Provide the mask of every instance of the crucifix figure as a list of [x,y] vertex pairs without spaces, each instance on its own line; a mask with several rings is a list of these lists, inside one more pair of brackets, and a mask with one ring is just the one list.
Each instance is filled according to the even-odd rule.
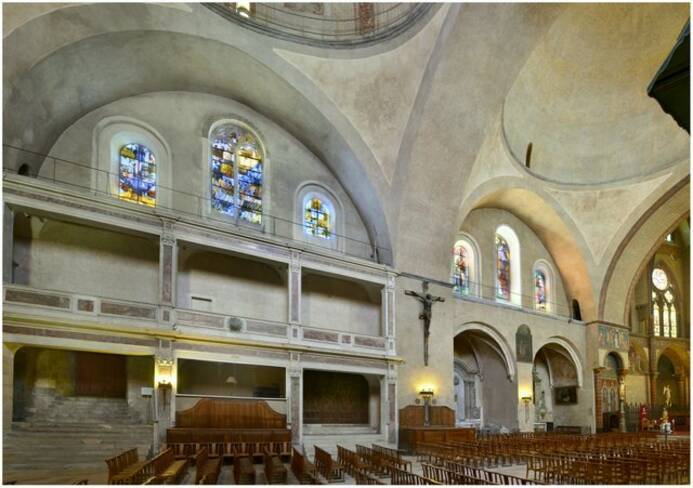
[[424,363],[426,367],[428,364],[428,340],[430,333],[430,325],[432,314],[432,306],[434,302],[445,302],[444,298],[432,296],[428,291],[428,282],[424,281],[422,284],[422,294],[409,290],[405,290],[405,294],[407,295],[416,297],[423,305],[423,310],[419,315],[419,319],[424,321]]

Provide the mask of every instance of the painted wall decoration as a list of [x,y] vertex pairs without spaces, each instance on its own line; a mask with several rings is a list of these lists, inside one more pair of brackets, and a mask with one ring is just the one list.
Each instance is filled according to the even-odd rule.
[[567,386],[565,387],[557,387],[554,389],[554,393],[555,403],[558,405],[577,404],[577,386]]
[[610,349],[628,350],[629,346],[629,331],[624,329],[603,325],[598,325],[599,344],[599,348]]
[[529,327],[526,325],[522,325],[518,327],[516,334],[516,356],[518,362],[525,362],[532,363],[533,359],[532,336]]

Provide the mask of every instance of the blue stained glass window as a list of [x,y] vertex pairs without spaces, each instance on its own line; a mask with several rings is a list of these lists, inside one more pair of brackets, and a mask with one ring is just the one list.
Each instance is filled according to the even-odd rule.
[[119,198],[125,200],[147,205],[152,207],[156,205],[156,179],[157,171],[155,158],[151,151],[145,146],[140,144],[133,143],[122,146],[119,152]]
[[216,129],[211,138],[211,202],[212,208],[224,214],[255,224],[260,224],[262,220],[263,155],[259,143],[253,134],[242,128],[230,125],[226,125]]
[[497,288],[496,293],[497,297],[506,300],[510,300],[511,272],[510,266],[511,262],[510,250],[507,241],[502,237],[497,234],[495,239],[497,258]]
[[329,209],[322,200],[316,197],[312,197],[307,199],[304,210],[304,230],[306,234],[317,237],[327,239],[332,238],[332,217]]
[[547,311],[547,304],[546,277],[543,271],[539,270],[535,270],[534,278],[535,284],[535,308],[540,311]]
[[465,248],[461,245],[456,245],[454,249],[453,276],[454,291],[459,294],[469,295],[469,263],[468,261],[469,257]]

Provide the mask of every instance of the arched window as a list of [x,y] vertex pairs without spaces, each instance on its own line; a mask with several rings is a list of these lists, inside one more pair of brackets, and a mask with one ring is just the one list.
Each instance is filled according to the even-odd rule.
[[534,296],[535,302],[535,310],[546,312],[548,307],[547,300],[546,277],[544,270],[539,269],[535,269],[534,274],[534,284],[535,292]]
[[119,198],[153,207],[156,205],[157,181],[157,170],[155,157],[148,147],[135,143],[129,143],[121,147],[119,151]]
[[304,231],[307,235],[324,239],[330,239],[334,237],[334,222],[335,216],[331,204],[316,194],[308,194],[304,199],[303,206],[304,210],[303,225]]
[[497,285],[496,294],[498,298],[509,301],[511,297],[511,262],[510,249],[506,240],[499,235],[496,235],[497,273]]
[[655,267],[652,273],[652,310],[653,332],[654,336],[673,337],[678,337],[678,322],[676,296],[673,284],[665,270],[660,267]]
[[214,129],[210,137],[211,149],[210,167],[211,181],[211,205],[213,209],[223,214],[254,224],[262,224],[262,196],[264,155],[261,145],[255,135],[246,129],[234,124],[227,124]]
[[534,306],[535,310],[543,312],[551,312],[551,305],[553,289],[553,273],[549,264],[543,260],[538,260],[533,267],[533,279],[534,301]]
[[465,238],[460,238],[455,244],[453,248],[453,255],[451,275],[451,281],[454,286],[453,291],[460,295],[477,295],[479,279],[477,275],[477,271],[479,267],[477,262],[478,254],[475,247],[469,239]]
[[521,305],[520,251],[519,242],[515,233],[508,225],[503,225],[497,228],[495,239],[496,271],[496,295],[497,299]]

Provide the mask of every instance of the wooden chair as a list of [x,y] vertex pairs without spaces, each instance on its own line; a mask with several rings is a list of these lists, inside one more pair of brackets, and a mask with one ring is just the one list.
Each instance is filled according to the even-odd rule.
[[332,459],[331,455],[317,446],[314,446],[315,454],[315,465],[317,473],[321,475],[328,483],[335,482],[341,482],[344,480],[343,469],[341,465]]
[[216,484],[221,467],[221,458],[209,458],[207,448],[203,447],[195,456],[196,475],[195,476],[195,484],[199,484],[203,477],[207,477],[208,481],[208,484]]
[[271,452],[265,449],[264,454],[264,465],[267,484],[287,484],[287,471],[277,454]]
[[255,469],[252,458],[249,454],[234,453],[234,469],[233,467],[234,475],[234,480],[236,485],[245,484],[255,484],[256,478]]

